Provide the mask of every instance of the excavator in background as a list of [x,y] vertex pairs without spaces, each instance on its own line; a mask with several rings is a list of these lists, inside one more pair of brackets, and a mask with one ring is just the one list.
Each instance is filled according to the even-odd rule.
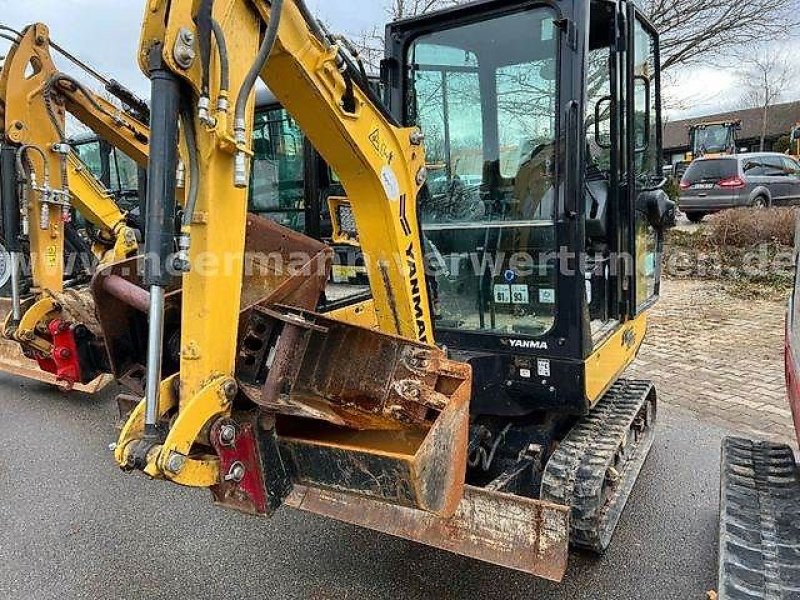
[[694,123],[688,127],[689,143],[691,150],[685,154],[684,160],[677,163],[674,168],[676,176],[679,180],[691,164],[696,158],[711,157],[717,157],[729,155],[734,155],[738,153],[737,140],[737,135],[741,128],[741,120],[734,121],[715,121]]
[[[37,338],[23,345],[18,340],[32,331],[46,332],[49,328],[44,319],[56,320],[46,304],[37,305],[22,332],[6,328],[10,337],[0,342],[0,370],[91,393],[110,381],[102,347],[87,294],[71,295],[75,288],[85,287],[96,261],[112,260],[134,254],[139,244],[131,242],[142,230],[143,173],[147,158],[148,106],[116,82],[104,78],[50,40],[46,26],[38,24],[21,33],[8,29],[3,36],[14,43],[6,61],[5,95],[9,100],[0,102],[0,110],[23,111],[27,120],[21,130],[9,137],[47,149],[49,160],[59,160],[68,149],[68,188],[73,209],[64,227],[66,286],[72,290],[60,299],[74,306],[65,310],[76,318],[68,325],[82,340],[73,354],[68,334],[60,336],[70,355],[79,359],[56,361],[53,354],[64,353],[64,346],[47,346],[53,340]],[[343,193],[335,177],[270,93],[261,89],[257,104],[250,204],[252,211],[318,238],[329,239],[332,231],[325,197]],[[87,87],[78,88],[71,77],[58,72],[49,50],[59,52],[103,84],[105,90],[119,100],[125,108],[123,113]],[[357,283],[364,287],[366,276],[359,252],[350,243],[333,246],[337,255],[334,278],[337,283]],[[91,133],[65,139],[63,122],[56,127],[54,118],[63,120],[64,109],[92,129],[96,128],[109,139]],[[41,289],[29,265],[20,291]],[[12,314],[13,298],[0,299],[3,322]],[[33,83],[18,79],[21,69],[29,69],[32,74],[37,69]],[[58,106],[57,114],[43,121],[44,108],[53,105]],[[121,243],[121,253],[104,256],[114,243]],[[97,124],[113,113],[116,123]],[[93,253],[85,246],[86,238],[94,241]],[[91,181],[91,174],[103,185],[105,191]],[[121,149],[133,149],[133,159]],[[5,279],[11,280],[10,268],[5,270]],[[4,281],[6,291],[10,291],[10,281]],[[88,329],[80,321],[93,323]],[[52,91],[45,91],[45,81]]]
[[706,122],[693,124],[689,128],[690,145],[692,149],[691,155],[687,156],[687,160],[690,164],[694,159],[704,157],[713,157],[729,155],[734,155],[738,153],[737,142],[737,134],[741,129],[741,120],[731,121]]
[[[3,138],[0,153],[3,237],[8,258],[11,299],[6,301],[0,355],[0,370],[92,393],[110,380],[105,352],[87,286],[96,264],[112,263],[138,253],[138,235],[112,193],[102,186],[82,161],[66,135],[66,117],[68,113],[143,167],[147,166],[149,134],[147,105],[117,83],[101,79],[107,92],[117,98],[126,109],[120,109],[56,67],[50,51],[54,49],[94,77],[101,77],[51,41],[46,25],[36,23],[19,32],[3,27],[2,36],[12,42],[0,74],[0,112]],[[81,232],[73,220],[77,214],[83,219]]]
[[[728,437],[723,441],[721,471],[718,564],[718,600],[744,600],[800,597],[800,473],[793,449],[788,445],[739,437]],[[798,440],[800,445],[800,267],[796,272],[794,289],[787,314],[785,353],[786,385]],[[796,265],[800,263],[800,221],[798,220],[795,251]]]
[[[345,42],[314,20],[303,0],[158,0],[148,3],[138,61],[152,83],[150,160],[147,182],[145,256],[105,266],[94,277],[92,289],[114,373],[120,379],[141,383],[145,398],[130,412],[113,451],[120,468],[181,485],[209,489],[218,505],[265,517],[286,505],[558,581],[565,575],[569,544],[602,553],[606,549],[653,441],[657,398],[652,383],[621,378],[645,338],[647,312],[658,299],[663,232],[674,223],[675,208],[662,190],[659,35],[632,1],[568,0],[556,6],[517,0],[484,0],[389,25],[382,81],[387,102],[380,101]],[[335,307],[322,302],[334,252],[323,243],[247,212],[255,81],[262,78],[340,180],[345,196],[329,198],[333,239],[356,242],[365,259],[370,295],[350,297]],[[181,122],[190,190],[181,203],[175,186]],[[603,82],[589,98],[586,80]]]

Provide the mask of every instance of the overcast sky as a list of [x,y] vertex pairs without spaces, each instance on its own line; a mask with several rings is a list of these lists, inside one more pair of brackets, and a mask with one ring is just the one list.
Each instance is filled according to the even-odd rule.
[[[0,23],[18,29],[37,21],[45,23],[50,27],[52,39],[102,73],[118,80],[145,96],[149,87],[147,81],[139,71],[136,56],[145,0],[0,0]],[[320,15],[338,31],[360,31],[385,21],[384,11],[376,0],[308,0],[309,7]],[[3,45],[3,54],[8,45]]]
[[[149,85],[138,69],[136,57],[144,0],[0,0],[0,22],[16,29],[35,21],[41,21],[49,25],[53,39],[101,72],[115,78],[144,96],[148,93]],[[735,74],[718,69],[695,68],[690,71],[683,70],[674,82],[673,93],[693,107],[670,115],[674,119],[736,108],[735,101],[739,96]],[[386,16],[380,0],[308,0],[310,7],[337,31],[356,33],[384,23]],[[789,91],[782,100],[800,99],[800,85]],[[800,56],[794,48],[789,55]]]

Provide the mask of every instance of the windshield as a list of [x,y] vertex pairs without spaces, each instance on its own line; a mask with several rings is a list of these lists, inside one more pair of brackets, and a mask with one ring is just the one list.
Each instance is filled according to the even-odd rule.
[[684,176],[684,181],[690,184],[701,182],[715,182],[733,177],[738,174],[738,161],[735,159],[706,159],[693,162],[687,170]]
[[694,140],[694,152],[695,156],[702,156],[706,154],[712,154],[727,153],[732,150],[733,140],[730,127],[724,124],[716,124],[718,125],[701,126],[697,127],[693,130]]
[[255,119],[253,142],[254,153],[252,169],[250,208],[252,212],[273,220],[296,231],[304,231],[305,225],[304,171],[304,139],[300,128],[284,109],[277,107],[257,112]]
[[[138,190],[138,167],[133,160],[121,151],[96,139],[77,143],[73,146],[82,162],[88,167],[90,171],[98,180],[103,181],[106,177],[110,184],[110,191],[117,193],[124,192],[134,192]],[[107,166],[104,165],[104,155],[108,161]]]
[[557,37],[553,11],[541,8],[442,31],[418,38],[409,49],[409,120],[418,124],[425,134],[430,175],[428,195],[421,198],[419,208],[436,285],[433,293],[437,327],[535,336],[544,334],[553,326],[555,299],[555,202],[554,157],[556,133],[557,69]]

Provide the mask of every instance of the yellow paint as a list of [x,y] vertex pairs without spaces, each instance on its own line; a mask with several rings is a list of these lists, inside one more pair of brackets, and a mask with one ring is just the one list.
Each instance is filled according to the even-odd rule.
[[[68,111],[113,145],[123,150],[141,165],[147,165],[149,128],[99,96],[91,94],[91,98],[69,87],[56,83],[52,91],[59,101],[50,103],[55,114],[50,114],[46,95],[47,87],[59,72],[51,58],[48,28],[41,23],[27,27],[19,41],[11,47],[0,76],[0,104],[3,108],[4,129],[8,132],[8,141],[18,146],[31,145],[44,152],[44,163],[39,152],[30,151],[28,155],[39,187],[46,183],[51,189],[63,192],[62,201],[68,198],[75,209],[100,230],[105,243],[93,245],[93,251],[102,264],[122,259],[137,253],[138,245],[135,235],[126,225],[125,216],[113,199],[74,154],[64,156],[53,148],[61,142]],[[29,236],[34,287],[42,290],[45,306],[48,292],[58,293],[63,290],[64,268],[64,225],[61,206],[51,206],[47,228],[41,228],[42,196],[40,192],[28,187]],[[25,317],[16,337],[24,349],[46,352],[51,345],[36,333],[58,314],[41,308],[42,304],[37,302]],[[38,65],[33,76],[25,77],[30,64]],[[45,181],[45,165],[49,171],[49,179]]]
[[44,354],[49,354],[53,345],[39,334],[40,324],[48,323],[59,316],[61,309],[51,297],[45,296],[36,301],[23,315],[18,327],[13,333],[13,338],[23,346]]
[[623,373],[635,358],[645,337],[647,329],[647,314],[643,314],[623,325],[603,342],[585,362],[586,396],[589,404],[593,406]]
[[[131,444],[139,439],[144,429],[145,417],[145,402],[143,399],[131,413],[120,433],[115,450],[115,459],[118,465],[123,466],[127,465]],[[161,382],[159,400],[159,416],[163,418],[177,406],[177,399],[174,393],[176,377],[171,377]]]
[[[345,91],[345,83],[336,65],[336,49],[327,49],[312,36],[295,3],[289,2],[284,5],[280,29],[275,48],[262,74],[269,87],[342,182],[353,211],[372,289],[378,326],[382,332],[431,343],[435,340],[424,278],[424,254],[419,234],[416,201],[420,186],[416,177],[425,167],[425,147],[411,144],[413,129],[392,126],[378,109],[372,106],[364,93],[355,87],[355,110],[348,114],[340,101]],[[268,21],[271,9],[266,3],[254,3],[264,22]]]
[[372,329],[377,329],[378,325],[375,310],[374,301],[370,299],[362,302],[338,309],[327,314],[327,317],[354,325]]
[[48,246],[46,250],[45,254],[47,261],[48,267],[55,268],[57,265],[59,256],[57,246]]
[[[366,256],[374,300],[338,313],[344,318],[412,339],[433,342],[433,332],[424,277],[424,262],[416,212],[419,173],[426,167],[424,147],[411,145],[412,129],[393,127],[377,108],[371,106],[361,90],[356,89],[355,110],[348,114],[340,103],[346,85],[337,66],[335,50],[325,48],[314,36],[294,3],[285,3],[278,40],[262,76],[341,179],[348,193]],[[251,153],[253,100],[251,96],[246,130],[247,148],[236,148],[230,128],[230,115],[218,114],[215,128],[196,122],[201,178],[197,212],[205,217],[192,223],[190,262],[201,256],[214,256],[219,263],[233,268],[204,277],[193,271],[183,278],[182,336],[178,411],[164,445],[145,471],[152,476],[168,478],[183,485],[206,486],[219,481],[218,465],[214,457],[188,457],[191,448],[203,437],[208,424],[231,410],[220,387],[233,376],[239,316],[248,190],[234,187],[234,154],[237,149]],[[218,0],[214,5],[214,16],[221,25],[228,43],[232,89],[237,91],[253,62],[271,8],[265,3],[250,4],[237,0]],[[199,60],[185,72],[175,64],[172,50],[182,28],[194,28],[192,14],[198,4],[192,0],[149,3],[143,24],[139,60],[146,73],[150,50],[160,43],[166,63],[196,91],[200,89]],[[219,89],[217,52],[212,52],[211,107],[225,91]],[[142,434],[141,410],[125,426],[125,444]],[[177,454],[188,460],[179,474],[168,472],[169,458]],[[123,465],[124,452],[119,452],[117,459]]]
[[[208,487],[219,482],[219,460],[212,456],[195,457],[190,455],[192,446],[204,430],[216,419],[230,413],[230,404],[223,390],[226,383],[236,384],[231,378],[219,377],[206,386],[186,405],[182,407],[169,432],[158,458],[157,465],[159,472],[172,481],[181,485],[192,487]],[[171,473],[168,468],[169,459],[174,453],[186,457],[184,467],[177,473]]]
[[[61,156],[49,150],[53,140],[53,127],[42,93],[51,75],[58,72],[49,53],[49,31],[42,23],[27,27],[19,43],[12,46],[7,56],[0,74],[0,96],[5,108],[5,128],[8,142],[16,145],[31,144],[44,150],[50,176],[49,185],[57,189],[61,189]],[[39,288],[59,292],[63,290],[63,261],[53,261],[50,246],[54,247],[56,256],[63,256],[64,248],[63,224],[60,210],[54,207],[50,212],[50,220],[47,229],[41,229],[42,208],[39,192],[31,192],[29,209],[31,262],[33,278]],[[45,164],[35,151],[29,155],[40,186],[44,183]],[[62,107],[55,106],[56,120],[64,127],[64,111]],[[40,67],[38,72],[26,78],[26,71],[32,62]]]
[[[52,103],[55,115],[51,117],[45,95],[48,82],[59,72],[51,57],[48,28],[40,23],[26,28],[20,41],[11,47],[0,76],[0,100],[4,108],[3,116],[9,142],[18,145],[31,145],[43,150],[49,171],[48,186],[67,192],[74,207],[90,222],[106,233],[115,258],[123,258],[137,252],[136,240],[124,234],[125,217],[108,194],[73,154],[66,157],[52,149],[61,142],[61,134],[53,122],[53,117],[63,132],[65,125],[65,114],[69,112],[111,144],[121,149],[140,165],[146,166],[148,158],[149,128],[101,97],[91,93],[91,99],[68,87],[58,84],[53,88],[63,104]],[[35,288],[57,292],[63,290],[64,226],[60,207],[52,205],[47,229],[40,228],[42,209],[40,192],[29,190],[30,236],[33,275]],[[45,167],[39,154],[32,150],[29,155],[39,186],[44,184]],[[33,62],[40,68],[32,77],[26,77],[26,71]],[[67,180],[62,182],[62,169],[66,170]],[[119,233],[123,239],[114,239]]]

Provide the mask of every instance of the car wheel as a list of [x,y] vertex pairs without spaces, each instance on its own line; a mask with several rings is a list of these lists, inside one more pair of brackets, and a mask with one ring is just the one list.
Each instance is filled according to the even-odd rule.
[[691,212],[686,214],[689,221],[696,224],[702,221],[706,215],[702,212]]
[[769,204],[768,199],[763,196],[758,196],[752,200],[750,206],[756,209],[761,209],[766,208]]

